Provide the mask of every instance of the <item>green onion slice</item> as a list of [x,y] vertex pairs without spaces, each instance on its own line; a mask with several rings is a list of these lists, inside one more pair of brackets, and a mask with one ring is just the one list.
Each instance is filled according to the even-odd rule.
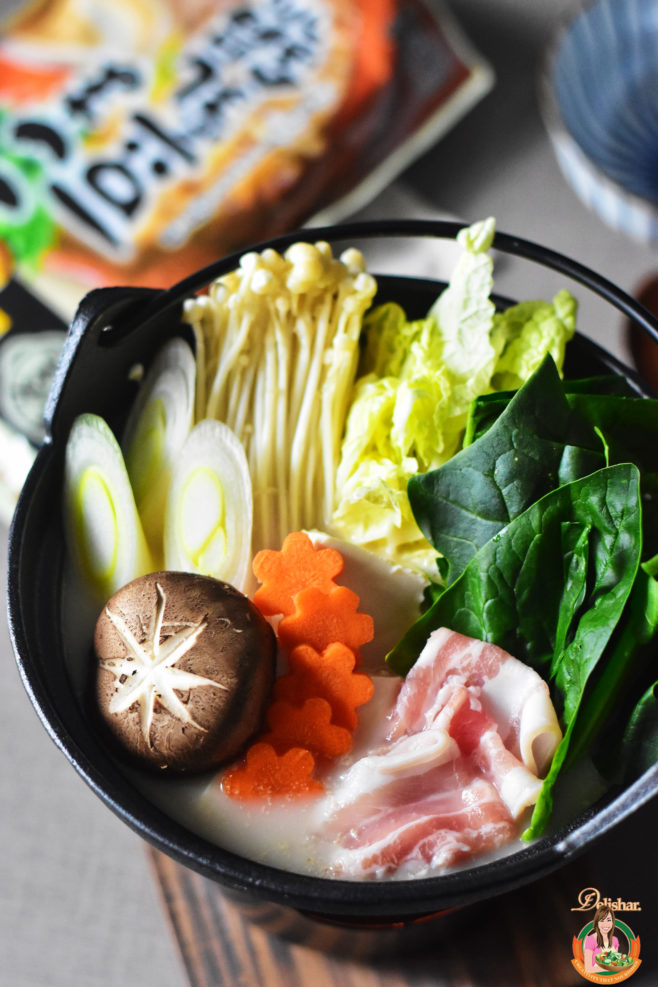
[[122,453],[114,434],[102,418],[92,414],[84,414],[75,419],[67,443],[65,456],[64,503],[65,529],[69,550],[85,582],[89,584],[95,595],[104,602],[118,589],[135,578],[154,569],[140,520]]
[[182,338],[174,338],[163,345],[152,364],[139,390],[124,430],[122,446],[137,506],[151,553],[158,566],[162,564],[164,521],[167,499],[173,464],[193,425],[196,365],[190,346]]
[[166,569],[196,572],[222,580],[242,590],[246,589],[250,566],[253,510],[251,482],[247,460],[242,444],[233,431],[221,421],[205,419],[193,428],[183,446],[174,469],[167,506],[164,537],[165,565]]

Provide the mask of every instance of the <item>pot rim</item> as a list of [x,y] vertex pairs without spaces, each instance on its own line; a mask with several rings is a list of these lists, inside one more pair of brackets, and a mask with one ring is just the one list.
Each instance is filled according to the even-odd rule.
[[[153,846],[194,870],[233,889],[317,915],[337,916],[402,917],[409,921],[432,912],[489,898],[540,878],[572,859],[658,792],[658,764],[621,792],[610,791],[599,805],[592,806],[556,832],[506,856],[432,877],[376,882],[346,881],[295,874],[243,858],[214,844],[172,819],[140,793],[123,773],[115,760],[99,746],[92,757],[79,738],[83,722],[73,724],[58,706],[41,671],[25,619],[21,588],[25,579],[26,547],[39,520],[37,506],[62,450],[49,431],[22,490],[10,530],[8,577],[8,615],[10,635],[23,685],[49,735],[85,781],[115,814]],[[497,232],[492,246],[563,273],[601,296],[658,341],[658,321],[623,291],[591,270],[555,252],[516,237]],[[179,306],[184,299],[216,277],[234,268],[245,251],[238,251],[164,291],[139,294],[139,308],[123,327],[106,329],[103,304],[77,333],[76,347],[70,347],[65,368],[59,372],[51,408],[55,412],[77,347],[91,323],[113,336],[127,337],[143,321]],[[271,247],[282,250],[297,240],[352,240],[385,235],[454,238],[464,223],[419,220],[348,224],[297,231],[254,246],[253,251]],[[386,276],[389,282],[414,280]],[[606,351],[586,340],[596,353]],[[612,357],[612,364],[630,371]]]

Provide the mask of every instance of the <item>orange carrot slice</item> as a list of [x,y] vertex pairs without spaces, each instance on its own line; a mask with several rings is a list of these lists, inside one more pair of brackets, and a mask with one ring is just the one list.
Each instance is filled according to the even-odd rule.
[[343,559],[338,550],[327,548],[316,549],[307,534],[303,532],[294,532],[285,538],[281,551],[263,550],[256,554],[253,564],[254,574],[263,585],[255,592],[254,601],[264,615],[291,614],[295,610],[294,598],[303,588],[314,587],[323,592],[329,592],[335,585],[333,579],[342,571]]
[[360,646],[371,640],[374,632],[373,621],[369,615],[357,612],[359,596],[347,587],[337,586],[327,593],[315,587],[302,590],[295,596],[295,612],[283,618],[278,626],[278,636],[283,647],[289,650],[300,644],[308,644],[322,653],[331,643],[340,642],[352,649],[358,661]]
[[276,679],[274,687],[274,698],[300,706],[309,698],[320,697],[328,701],[332,710],[332,722],[353,731],[357,725],[356,707],[366,703],[373,695],[374,685],[370,677],[361,673],[355,673],[356,657],[352,650],[340,642],[334,642],[320,653],[310,645],[303,644],[295,646],[289,657],[289,673]]
[[352,744],[352,737],[350,731],[343,727],[331,723],[332,708],[324,698],[308,698],[300,709],[285,701],[274,701],[267,711],[266,719],[272,733],[263,737],[263,741],[276,745],[282,744],[292,747],[303,747],[314,755],[327,758],[336,758],[348,752]]
[[333,582],[344,566],[341,554],[333,549],[316,549],[306,533],[295,532],[287,536],[280,551],[265,550],[258,553],[252,567],[261,584],[253,599],[265,615],[283,615],[277,630],[280,644],[289,651],[289,673],[275,681],[274,698],[265,715],[269,731],[247,750],[245,761],[229,770],[222,781],[225,793],[236,799],[252,799],[275,795],[317,794],[325,789],[313,775],[317,759],[333,759],[348,753],[352,744],[352,732],[357,724],[356,707],[370,699],[375,688],[370,677],[354,671],[359,659],[358,648],[373,638],[373,618],[358,611],[359,595]]
[[223,790],[229,797],[240,800],[250,800],[287,795],[302,795],[319,794],[324,790],[322,784],[312,777],[316,761],[308,749],[292,748],[280,756],[269,743],[257,742],[248,749],[245,763],[231,769],[225,773],[222,782]]

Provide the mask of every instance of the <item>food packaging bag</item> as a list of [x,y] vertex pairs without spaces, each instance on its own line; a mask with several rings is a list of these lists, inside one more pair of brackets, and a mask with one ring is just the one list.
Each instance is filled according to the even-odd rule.
[[[34,377],[34,390],[46,391],[61,324],[53,330],[49,317],[25,323],[15,291],[31,291],[68,324],[85,291],[107,285],[167,286],[229,252],[309,223],[334,223],[364,206],[489,90],[494,75],[443,6],[424,0],[36,0],[15,2],[0,17],[0,308],[12,309],[0,340],[0,384],[15,372],[17,354]],[[0,397],[2,424],[16,430],[16,417]],[[19,430],[34,448],[40,430]],[[1,287],[11,277],[18,287],[8,299]],[[40,352],[30,371],[30,339]]]

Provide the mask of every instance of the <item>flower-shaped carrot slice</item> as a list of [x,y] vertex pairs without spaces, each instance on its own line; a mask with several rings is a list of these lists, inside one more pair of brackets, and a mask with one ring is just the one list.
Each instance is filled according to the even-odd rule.
[[343,558],[336,549],[324,548],[316,549],[307,534],[303,532],[293,532],[286,537],[280,551],[262,550],[256,554],[253,564],[253,572],[262,585],[254,594],[254,601],[264,615],[291,614],[295,610],[294,599],[301,590],[312,586],[323,592],[329,592],[335,585],[333,580],[343,569]]
[[252,745],[247,751],[245,764],[234,767],[224,774],[222,785],[224,791],[229,797],[240,800],[249,800],[272,796],[319,794],[324,790],[322,784],[312,777],[315,764],[313,756],[307,749],[293,748],[279,756],[269,743],[259,742]]
[[357,612],[359,601],[358,595],[346,587],[337,586],[327,593],[313,587],[300,591],[295,598],[295,612],[283,618],[278,626],[278,635],[282,646],[289,650],[300,644],[308,644],[320,652],[335,642],[343,643],[353,651],[358,660],[360,646],[371,640],[374,632],[372,616]]
[[332,722],[353,731],[357,725],[356,707],[365,703],[373,696],[374,686],[369,676],[361,673],[354,673],[356,659],[353,651],[342,643],[334,642],[320,653],[309,645],[302,644],[295,647],[289,657],[289,673],[280,677],[275,682],[273,698],[301,706],[307,698],[318,697],[328,700],[332,710]]
[[324,698],[308,698],[300,709],[285,701],[274,701],[265,715],[271,732],[262,739],[277,746],[282,744],[292,747],[302,747],[308,750],[314,755],[330,758],[341,756],[351,749],[352,741],[351,732],[345,728],[331,723],[332,710],[330,705]]

